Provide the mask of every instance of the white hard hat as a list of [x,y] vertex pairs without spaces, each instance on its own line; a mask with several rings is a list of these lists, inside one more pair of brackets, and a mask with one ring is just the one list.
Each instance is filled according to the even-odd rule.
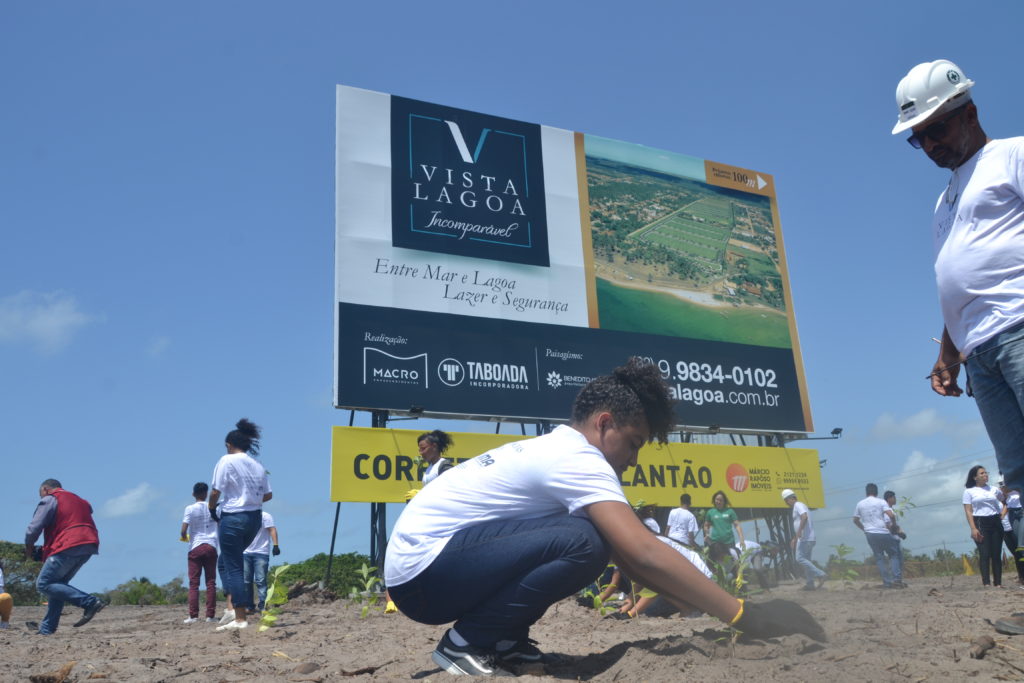
[[970,102],[970,89],[974,84],[955,63],[947,60],[936,60],[916,65],[900,82],[896,89],[896,98],[899,111],[898,120],[892,131],[894,135],[909,129],[923,122],[940,111],[949,111]]
[[791,489],[784,489],[781,494],[783,500],[785,500],[792,496],[795,497],[796,493]]

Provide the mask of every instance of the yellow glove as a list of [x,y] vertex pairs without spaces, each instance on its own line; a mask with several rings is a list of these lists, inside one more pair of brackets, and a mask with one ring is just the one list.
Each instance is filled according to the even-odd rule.
[[405,495],[405,501],[408,502],[412,500],[420,491],[422,489],[409,489]]
[[390,614],[394,613],[398,611],[397,607],[394,602],[389,600],[384,611],[385,614]]

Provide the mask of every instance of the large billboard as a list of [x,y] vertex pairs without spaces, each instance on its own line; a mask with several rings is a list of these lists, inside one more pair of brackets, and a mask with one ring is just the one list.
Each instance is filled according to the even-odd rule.
[[658,365],[678,402],[678,426],[796,432],[813,430],[790,292],[773,178],[767,174],[620,141],[344,86],[337,86],[335,406],[386,410],[433,416],[492,417],[533,420],[564,420],[578,388],[636,354]]
[[[690,493],[694,507],[710,507],[713,493],[722,489],[736,508],[786,508],[780,492],[788,488],[797,492],[801,501],[814,508],[824,507],[823,487],[817,451],[810,449],[776,448],[670,443],[665,445],[647,444],[640,450],[637,466],[628,468],[619,479],[630,502],[672,507],[678,505],[680,493]],[[419,457],[417,445],[419,431],[335,426],[332,431],[331,502],[404,502],[410,489],[421,489],[425,466]],[[469,433],[453,433],[453,446],[444,456],[457,464],[509,442],[529,438],[522,436]]]

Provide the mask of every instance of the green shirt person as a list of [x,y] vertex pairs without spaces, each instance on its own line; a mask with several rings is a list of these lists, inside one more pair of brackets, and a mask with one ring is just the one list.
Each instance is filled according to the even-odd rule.
[[727,497],[723,491],[719,490],[713,494],[712,501],[714,507],[706,512],[704,522],[704,533],[706,541],[726,544],[731,547],[737,544],[737,538],[742,547],[744,543],[742,531],[737,515],[731,507]]

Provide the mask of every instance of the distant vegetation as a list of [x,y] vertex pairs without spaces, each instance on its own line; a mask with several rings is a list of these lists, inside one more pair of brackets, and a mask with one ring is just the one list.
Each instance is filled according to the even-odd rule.
[[[158,605],[187,603],[188,588],[186,579],[179,576],[159,586],[146,577],[134,577],[114,588],[95,594],[108,599],[113,605]],[[24,559],[24,545],[0,540],[0,560],[2,564],[6,591],[11,594],[16,605],[38,605],[45,599],[36,591],[35,582],[43,563]],[[370,557],[354,552],[335,556],[332,564],[330,581],[325,587],[341,597],[346,597],[354,587],[362,586],[364,581],[359,572],[364,564],[370,564]],[[299,581],[312,585],[322,580],[326,571],[328,557],[326,553],[320,553],[300,562],[291,564],[289,570],[280,576],[279,582],[289,587]],[[218,600],[224,600],[223,593],[218,590]]]

